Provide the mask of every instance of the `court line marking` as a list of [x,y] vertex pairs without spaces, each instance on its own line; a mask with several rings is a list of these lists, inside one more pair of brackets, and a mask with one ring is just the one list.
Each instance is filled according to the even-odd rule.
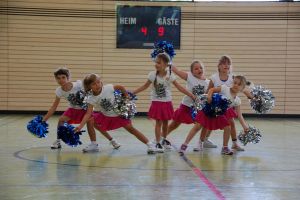
[[21,153],[31,149],[45,148],[43,147],[32,147],[26,149],[20,150],[16,152],[13,153],[14,157],[15,157],[22,160],[34,162],[41,163],[51,164],[67,166],[74,166],[83,167],[94,168],[113,169],[117,169],[132,170],[151,171],[177,171],[188,172],[191,170],[189,169],[177,169],[163,168],[159,169],[155,168],[150,169],[136,168],[130,168],[112,167],[104,167],[92,165],[87,165],[73,164],[54,162],[50,162],[41,160],[37,160],[24,157],[21,155],[20,155]]
[[[157,171],[161,170],[180,171],[190,171],[190,169],[185,170],[185,169],[172,169],[166,168],[156,169],[152,169],[132,168],[128,168],[108,167],[104,167],[92,165],[87,165],[73,164],[54,162],[48,162],[41,160],[37,160],[24,157],[20,155],[21,153],[31,149],[44,148],[50,148],[47,146],[42,146],[38,147],[32,147],[14,152],[14,157],[18,158],[22,160],[26,160],[28,161],[42,163],[53,164],[69,166],[79,166],[83,167],[100,168],[108,168],[119,169],[123,169],[132,170],[130,169],[137,170],[150,170],[154,171],[157,170]],[[254,169],[251,170],[247,169],[231,169],[233,170],[226,169],[228,170],[222,169],[211,169],[213,170],[207,169],[201,170],[203,172],[218,172],[222,171],[239,172],[249,171],[254,172],[287,172],[300,171],[300,169]],[[176,148],[175,146],[172,147]]]
[[[215,194],[216,198],[219,200],[223,200],[227,199],[225,197],[217,187],[209,180],[201,170],[200,168],[196,167],[192,161],[185,156],[185,154],[180,154],[181,158],[185,161],[192,170],[200,179],[210,190],[211,192]],[[178,152],[178,148],[176,146],[172,145],[174,149]]]

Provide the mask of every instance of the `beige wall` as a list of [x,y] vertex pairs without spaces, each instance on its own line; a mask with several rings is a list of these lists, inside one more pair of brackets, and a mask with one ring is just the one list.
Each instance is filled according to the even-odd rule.
[[[0,0],[0,8],[0,106],[0,110],[25,110],[42,111],[48,109],[55,97],[54,92],[57,86],[53,77],[52,73],[57,67],[67,65],[72,71],[72,80],[81,79],[85,74],[93,72],[100,74],[106,83],[121,84],[132,90],[145,82],[148,72],[154,69],[150,56],[151,50],[121,49],[115,49],[116,28],[115,7],[119,4],[144,5],[174,5],[182,7],[181,49],[176,51],[174,63],[182,69],[187,71],[193,59],[201,59],[206,67],[206,73],[208,77],[217,70],[217,62],[219,57],[224,54],[230,55],[233,61],[234,72],[246,75],[248,79],[257,84],[261,84],[272,90],[276,98],[276,106],[270,114],[300,114],[299,88],[300,62],[300,3],[292,3],[267,2],[261,3],[223,3],[219,2],[183,3],[170,3],[82,0]],[[139,95],[138,111],[146,112],[149,105],[149,89]],[[174,104],[177,108],[183,95],[173,89]],[[243,112],[252,113],[247,100],[243,98]],[[59,107],[60,111],[65,108],[66,102]]]

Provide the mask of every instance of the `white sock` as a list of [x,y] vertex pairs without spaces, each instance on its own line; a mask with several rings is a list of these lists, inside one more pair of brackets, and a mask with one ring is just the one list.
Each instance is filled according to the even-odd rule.
[[95,144],[96,146],[97,142],[95,141],[91,141],[91,144]]

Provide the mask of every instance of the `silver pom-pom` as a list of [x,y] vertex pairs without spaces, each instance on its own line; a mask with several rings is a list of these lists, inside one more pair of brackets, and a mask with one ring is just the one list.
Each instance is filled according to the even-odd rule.
[[207,94],[200,94],[202,95],[197,95],[195,101],[194,101],[192,106],[193,106],[195,110],[199,111],[202,110],[205,105],[205,104],[207,101]]
[[249,130],[245,133],[244,131],[240,131],[239,136],[238,134],[238,138],[240,141],[244,146],[248,143],[252,143],[255,144],[259,142],[260,141],[262,136],[260,130],[257,128],[253,126],[249,125]]
[[128,119],[130,119],[134,117],[137,112],[135,103],[136,97],[129,97],[131,98],[130,100],[126,98],[125,97],[121,91],[117,90],[115,90],[114,93],[115,99],[113,107],[114,112],[115,112],[120,116],[123,118]]
[[251,88],[251,93],[253,96],[253,97],[250,101],[250,105],[253,110],[255,110],[256,113],[260,114],[264,114],[270,111],[275,105],[275,98],[270,90],[267,89],[259,85],[258,85]]
[[73,93],[70,94],[67,99],[70,103],[70,104],[74,106],[78,106],[85,110],[87,109],[87,101],[86,103],[87,97],[87,93],[82,90],[81,90],[77,91],[77,92],[73,94]]

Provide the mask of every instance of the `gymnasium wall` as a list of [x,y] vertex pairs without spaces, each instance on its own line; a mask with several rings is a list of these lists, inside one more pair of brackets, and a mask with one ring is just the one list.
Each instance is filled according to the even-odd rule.
[[[189,70],[189,66],[193,59],[201,59],[205,64],[207,77],[217,71],[218,58],[224,54],[230,55],[233,61],[233,69],[236,74],[243,74],[251,81],[271,89],[276,99],[276,106],[270,114],[300,114],[300,95],[298,91],[300,70],[300,4],[289,2],[226,2],[205,2],[193,3],[183,2],[179,3],[155,2],[113,1],[83,0],[0,0],[0,111],[47,111],[55,97],[54,92],[57,86],[52,72],[60,66],[68,66],[72,74],[72,80],[81,79],[88,73],[98,73],[106,83],[120,84],[125,86],[129,90],[133,90],[145,82],[149,71],[154,70],[154,65],[150,58],[151,50],[131,49],[116,49],[116,5],[150,5],[181,6],[182,13],[181,30],[181,49],[176,51],[174,62],[181,70]],[[139,95],[138,106],[138,112],[147,112],[149,105],[149,89]],[[174,107],[178,106],[183,95],[173,89]],[[253,113],[247,100],[243,97],[242,109],[244,113]],[[63,101],[58,110],[64,110],[67,104]],[[180,80],[180,84],[186,84]]]

